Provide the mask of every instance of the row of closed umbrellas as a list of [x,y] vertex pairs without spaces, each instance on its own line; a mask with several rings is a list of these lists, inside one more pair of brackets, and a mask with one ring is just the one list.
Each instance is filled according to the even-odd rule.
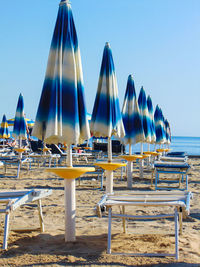
[[[134,85],[133,77],[129,75],[122,112],[121,113],[119,102],[117,81],[111,49],[108,43],[105,45],[98,84],[97,92],[91,119],[90,126],[87,117],[87,113],[85,101],[81,60],[76,31],[72,14],[71,6],[68,0],[61,0],[50,49],[46,73],[40,100],[32,133],[33,135],[47,143],[60,143],[67,144],[67,164],[71,172],[72,162],[72,157],[71,144],[76,144],[89,139],[91,135],[98,137],[108,137],[108,161],[112,162],[111,136],[115,135],[122,139],[127,143],[132,144],[139,142],[144,142],[151,143],[156,142],[160,144],[164,143],[167,135],[164,129],[164,119],[161,109],[157,106],[153,117],[153,106],[150,98],[146,99],[145,91],[142,87],[137,101]],[[66,204],[65,209],[67,218],[66,223],[66,241],[71,241],[75,239],[75,183],[71,180],[67,182],[65,178],[65,192]],[[16,117],[16,125],[21,126],[20,116],[24,117],[23,111],[20,115],[17,108]],[[13,136],[20,136],[19,130],[15,129],[15,123],[14,126]],[[24,130],[25,125],[21,124]]]

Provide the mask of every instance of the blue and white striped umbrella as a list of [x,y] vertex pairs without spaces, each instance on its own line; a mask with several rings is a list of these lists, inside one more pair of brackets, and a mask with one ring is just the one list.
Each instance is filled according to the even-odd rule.
[[153,106],[152,101],[150,96],[148,94],[147,100],[147,104],[149,115],[151,122],[151,144],[154,144],[156,141],[155,124],[154,119],[153,109]]
[[159,144],[164,144],[166,140],[165,134],[164,127],[163,117],[161,109],[160,109],[157,104],[154,114],[155,127],[156,133],[156,143]]
[[142,119],[139,108],[137,100],[136,95],[133,77],[132,75],[129,75],[123,104],[122,111],[122,116],[125,130],[125,134],[124,141],[127,144],[135,144],[139,142],[144,142],[145,139],[144,136],[143,128],[142,123]]
[[118,96],[118,90],[116,77],[113,59],[111,50],[110,46],[107,42],[104,49],[100,73],[96,97],[93,109],[90,125],[91,132],[93,136],[98,137],[110,137],[113,135],[117,136],[120,138],[124,138],[124,128],[122,120]]
[[167,143],[169,145],[171,142],[171,132],[169,123],[167,119],[166,118],[164,122],[165,128],[166,141],[166,145]]
[[164,142],[166,145],[166,140],[167,142],[166,137],[165,124],[165,120],[161,107],[160,110],[162,120],[162,124],[164,135],[163,134]]
[[7,120],[5,114],[3,116],[1,125],[0,130],[0,138],[5,139],[11,138],[10,137],[10,132],[9,132]]
[[[72,14],[71,6],[68,0],[62,0],[60,3],[55,27],[50,50],[47,68],[43,88],[37,113],[32,135],[37,137],[47,143],[60,143],[67,144],[67,166],[70,168],[63,168],[67,171],[75,172],[76,168],[72,168],[72,153],[71,144],[76,144],[90,138],[90,134],[89,125],[85,103],[84,92],[82,68],[81,59],[74,22]],[[65,179],[65,241],[75,241],[75,202],[75,179]]]
[[90,134],[85,103],[81,60],[76,31],[72,14],[71,6],[68,0],[62,0],[60,4],[49,55],[47,69],[35,122],[33,129],[32,135],[42,140],[47,143],[59,143],[76,144],[90,138]]
[[16,139],[26,139],[27,137],[26,127],[26,123],[24,115],[24,102],[22,94],[20,94],[19,97],[16,111],[13,130],[12,136]]
[[140,91],[140,93],[138,99],[138,103],[140,110],[142,118],[144,134],[145,138],[145,142],[147,143],[151,143],[151,122],[148,111],[146,96],[145,92],[143,88],[143,86]]

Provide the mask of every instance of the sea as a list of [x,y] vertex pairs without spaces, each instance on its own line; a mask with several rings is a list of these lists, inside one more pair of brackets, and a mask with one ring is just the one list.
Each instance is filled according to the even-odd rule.
[[[178,136],[172,136],[171,141],[171,145],[170,143],[169,148],[173,151],[184,152],[188,155],[195,156],[195,155],[200,156],[200,137],[196,137]],[[141,148],[141,144],[135,144],[137,145],[132,145],[132,152],[139,152]],[[143,144],[143,151],[147,151],[148,147],[148,145],[147,144]],[[155,146],[155,145],[150,145],[150,150],[154,150]],[[125,149],[128,154],[129,149],[129,145],[128,147],[127,145]],[[156,144],[156,148],[159,148],[159,145],[157,145]]]

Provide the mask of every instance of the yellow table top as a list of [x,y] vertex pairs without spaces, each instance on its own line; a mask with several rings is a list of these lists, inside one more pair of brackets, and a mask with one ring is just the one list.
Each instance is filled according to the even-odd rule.
[[144,159],[152,156],[149,154],[142,154],[142,159]]
[[161,149],[156,149],[157,152],[168,152],[172,149],[164,148],[159,148]]
[[62,178],[67,179],[74,179],[78,177],[87,172],[91,172],[95,171],[95,168],[93,167],[62,167],[58,168],[49,168],[45,169],[45,171],[50,172],[52,172],[56,174]]
[[82,147],[86,150],[91,150],[93,148],[89,147]]
[[108,162],[98,162],[100,163],[96,163],[94,164],[106,170],[110,170],[111,171],[116,170],[116,169],[121,167],[126,166],[126,163],[122,163]]
[[44,152],[46,152],[52,149],[50,148],[45,147],[43,148],[38,148]]
[[156,156],[157,156],[161,154],[161,153],[154,151],[146,151],[142,153],[149,155]]
[[133,161],[137,159],[143,159],[143,155],[137,154],[133,154],[135,155],[125,155],[119,156],[122,158],[128,161]]
[[28,149],[24,148],[14,148],[14,150],[20,153],[24,152]]

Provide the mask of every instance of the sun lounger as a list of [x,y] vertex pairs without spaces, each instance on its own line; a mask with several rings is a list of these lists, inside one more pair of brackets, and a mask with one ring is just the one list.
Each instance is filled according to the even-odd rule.
[[16,177],[19,178],[20,174],[20,170],[22,165],[27,164],[27,168],[29,168],[30,161],[32,161],[27,157],[23,157],[22,159],[18,159],[20,158],[16,156],[8,156],[6,157],[0,157],[0,161],[3,162],[5,172],[6,174],[7,166],[10,165],[16,165],[17,167],[17,173]]
[[[188,173],[190,169],[190,165],[188,163],[184,162],[171,162],[155,161],[153,170],[155,173],[155,190],[160,189],[166,189],[166,187],[158,187],[158,183],[162,182],[169,183],[179,183],[179,187],[177,189],[184,190],[188,190]],[[177,179],[173,180],[175,179],[172,180],[168,178],[163,180],[160,179],[160,174],[162,173],[163,175],[163,173],[171,175]],[[180,187],[185,181],[185,187],[182,189]],[[175,189],[174,187],[167,187],[167,189]],[[153,184],[153,174],[151,183]],[[177,177],[176,177],[178,174],[178,180]]]
[[[139,253],[112,253],[113,254],[123,255],[142,256],[172,256],[178,259],[179,255],[179,245],[178,241],[179,233],[179,226],[180,228],[180,233],[182,230],[182,214],[189,214],[190,208],[190,199],[192,198],[192,194],[187,191],[161,191],[163,192],[155,191],[133,191],[128,194],[122,194],[104,195],[100,202],[96,206],[97,215],[101,218],[104,211],[108,211],[108,242],[107,253],[111,254],[111,234],[112,218],[121,218],[123,223],[123,229],[126,233],[125,220],[128,219],[139,219],[146,220],[151,219],[174,218],[175,226],[175,253],[171,254],[153,254],[147,253],[143,254]],[[132,206],[141,207],[155,207],[156,211],[161,211],[156,215],[130,215],[125,212],[125,206],[134,207]],[[173,213],[167,214],[163,214],[163,207],[167,207],[171,209]],[[116,206],[123,208],[119,213],[113,211]]]
[[187,162],[188,158],[187,156],[183,157],[178,157],[166,156],[162,156],[158,159],[161,161],[166,161],[170,162],[168,161],[173,162]]
[[[57,165],[60,158],[60,155],[56,154],[39,154],[33,153],[28,156],[33,162],[37,162],[39,168],[42,164],[42,166],[45,166],[47,162],[49,168],[53,162],[54,167]],[[31,165],[30,163],[30,167],[31,169]]]
[[38,205],[39,218],[40,226],[40,231],[44,233],[44,225],[43,216],[42,212],[41,199],[50,195],[51,195],[52,191],[53,190],[41,189],[32,189],[34,190],[13,191],[0,191],[0,205],[3,206],[0,210],[0,213],[5,213],[4,234],[3,245],[3,249],[7,249],[8,242],[9,226],[9,220],[11,212],[12,212],[18,208],[23,205],[25,205],[34,201],[37,201]]
[[184,152],[169,152],[168,151],[167,156],[174,157],[185,157],[186,155],[186,153]]

